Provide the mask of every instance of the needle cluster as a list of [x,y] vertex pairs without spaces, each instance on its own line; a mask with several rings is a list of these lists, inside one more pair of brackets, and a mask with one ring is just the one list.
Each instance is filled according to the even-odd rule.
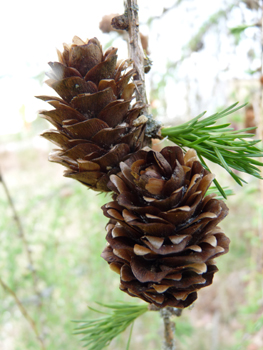
[[[257,140],[251,139],[251,134],[247,133],[251,128],[236,130],[229,127],[230,123],[215,125],[216,122],[226,116],[235,112],[245,105],[237,106],[238,102],[225,109],[204,119],[200,119],[204,116],[205,112],[199,115],[193,119],[180,125],[175,127],[165,128],[161,131],[163,137],[167,136],[169,140],[184,148],[190,148],[195,149],[203,166],[209,170],[204,158],[218,164],[226,170],[239,185],[246,182],[240,175],[233,171],[234,169],[240,172],[247,173],[262,180],[258,166],[263,166],[263,163],[254,158],[263,157],[263,150],[256,146],[261,140]],[[226,193],[215,179],[214,182],[223,197],[226,198]]]
[[95,319],[91,319],[87,321],[74,321],[80,323],[81,323],[74,333],[84,335],[82,339],[84,343],[83,346],[90,350],[99,350],[103,349],[117,336],[124,331],[127,327],[133,323],[135,319],[143,314],[148,310],[148,306],[145,304],[120,303],[112,304],[103,304],[97,302],[97,304],[109,310],[110,311],[105,312],[89,307],[90,311],[91,310],[104,315],[100,317]]

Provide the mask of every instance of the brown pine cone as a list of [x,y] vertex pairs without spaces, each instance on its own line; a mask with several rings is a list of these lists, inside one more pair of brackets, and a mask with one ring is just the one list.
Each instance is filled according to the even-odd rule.
[[109,175],[119,171],[119,162],[130,153],[137,151],[141,148],[144,140],[145,120],[139,123],[135,120],[139,117],[143,106],[138,103],[131,107],[132,96],[135,89],[135,83],[129,83],[130,78],[134,75],[135,69],[129,69],[132,62],[128,60],[117,63],[117,48],[110,48],[104,54],[98,40],[94,38],[84,42],[79,37],[74,37],[72,46],[64,45],[63,53],[58,52],[59,62],[48,63],[53,71],[47,74],[50,78],[46,83],[55,90],[60,97],[37,96],[48,103],[56,109],[42,112],[42,116],[54,125],[57,129],[44,132],[43,136],[61,148],[50,155],[50,160],[60,163],[68,168],[64,175],[75,179],[95,190],[102,191],[109,191],[107,184],[109,180]]
[[113,201],[103,206],[104,215],[111,219],[107,226],[108,233],[106,238],[109,244],[102,253],[102,257],[108,262],[113,270],[120,274],[120,289],[132,296],[140,298],[161,308],[168,306],[182,308],[189,306],[197,297],[197,290],[211,284],[217,268],[213,259],[228,252],[229,240],[220,228],[216,226],[228,213],[228,209],[223,201],[214,199],[214,195],[204,196],[214,177],[211,173],[204,169],[198,160],[194,150],[189,150],[184,156],[180,146],[165,147],[160,153],[149,149],[139,151],[120,164],[121,172],[110,177],[111,181],[108,186],[114,191]]

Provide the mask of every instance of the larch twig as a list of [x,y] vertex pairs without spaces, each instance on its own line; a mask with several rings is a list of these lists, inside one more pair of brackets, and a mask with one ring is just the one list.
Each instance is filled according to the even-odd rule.
[[175,329],[175,323],[171,321],[171,318],[172,314],[168,307],[160,310],[161,317],[163,318],[164,326],[164,339],[163,350],[175,350],[176,348],[174,335]]
[[13,290],[3,282],[3,281],[0,277],[0,283],[4,290],[11,295],[14,299],[17,305],[25,319],[27,320],[31,328],[35,334],[38,341],[41,349],[44,350],[46,349],[44,344],[43,340],[40,335],[35,322],[28,313],[27,311]]
[[18,235],[21,239],[27,256],[28,264],[28,268],[31,272],[33,280],[33,284],[34,290],[36,294],[39,298],[39,302],[41,305],[41,297],[40,292],[39,292],[37,287],[38,279],[34,265],[30,248],[27,240],[25,234],[20,218],[16,209],[12,198],[7,185],[3,177],[0,168],[0,182],[2,182],[3,187],[7,197],[9,205],[12,211],[13,217],[18,229]]
[[[0,171],[0,181],[2,184],[7,197],[8,202],[10,207],[11,208],[14,220],[17,226],[19,239],[20,238],[21,239],[26,253],[28,264],[28,268],[31,273],[33,284],[33,289],[37,297],[37,305],[39,312],[39,314],[42,308],[42,296],[38,288],[38,278],[37,274],[32,257],[31,249],[30,248],[24,231],[23,226],[17,211],[7,185],[2,175],[1,168]],[[14,297],[16,301],[19,299],[15,298],[15,293],[10,289],[6,286],[6,290],[10,292]],[[17,303],[20,309],[22,304]],[[43,328],[43,322],[41,322],[41,328]],[[4,288],[4,285],[1,281],[1,283]],[[24,316],[25,316],[24,312],[22,312]],[[42,349],[46,349],[43,346]],[[44,344],[42,340],[41,342]]]
[[129,56],[133,61],[134,67],[136,70],[136,74],[134,77],[134,81],[140,82],[138,89],[136,93],[136,100],[141,102],[147,107],[147,100],[145,84],[144,63],[144,54],[141,42],[139,28],[139,19],[138,12],[139,8],[138,7],[137,0],[127,0],[126,5],[126,11],[128,19],[128,33],[129,37],[128,44]]

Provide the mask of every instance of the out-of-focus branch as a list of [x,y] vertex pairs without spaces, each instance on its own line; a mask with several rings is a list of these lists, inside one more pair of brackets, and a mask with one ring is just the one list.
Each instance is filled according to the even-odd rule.
[[31,272],[33,280],[33,285],[34,291],[38,297],[39,301],[39,306],[41,306],[41,295],[37,287],[38,279],[34,265],[30,248],[27,240],[25,234],[20,218],[17,212],[12,198],[8,188],[5,182],[0,169],[0,182],[2,182],[3,187],[7,197],[9,205],[12,211],[14,220],[17,226],[18,230],[18,235],[21,239],[27,256],[28,264],[28,268]]
[[148,21],[148,24],[152,23],[153,20],[157,20],[162,18],[166,13],[180,5],[184,0],[177,0],[173,5],[168,8],[163,8],[163,10],[161,14],[157,16],[150,17]]
[[41,349],[44,350],[46,349],[43,340],[40,335],[35,322],[34,321],[30,316],[25,308],[21,302],[18,298],[14,291],[4,283],[2,279],[0,277],[0,283],[4,290],[11,295],[14,299],[17,305],[25,319],[27,320],[31,328],[35,334],[38,341]]

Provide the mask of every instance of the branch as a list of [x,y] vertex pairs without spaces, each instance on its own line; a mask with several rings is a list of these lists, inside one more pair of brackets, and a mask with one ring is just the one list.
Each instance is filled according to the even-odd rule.
[[[125,11],[123,15],[119,15],[112,18],[111,24],[114,29],[120,31],[128,31],[128,37],[127,41],[128,45],[129,57],[133,62],[133,66],[136,71],[136,73],[133,78],[136,88],[136,101],[143,104],[142,116],[137,120],[141,123],[146,123],[145,138],[145,145],[151,146],[151,138],[161,138],[161,131],[160,133],[161,124],[155,121],[148,112],[148,106],[145,83],[145,72],[148,72],[152,63],[149,58],[145,58],[144,52],[145,50],[147,54],[148,41],[139,31],[139,24],[137,0],[127,0],[125,3]],[[101,24],[103,24],[109,19],[104,18]],[[144,41],[144,51],[143,49],[142,41]]]
[[38,278],[36,273],[36,269],[34,267],[31,251],[29,247],[28,241],[27,241],[22,224],[13,202],[11,195],[2,175],[1,170],[0,171],[0,182],[2,182],[3,187],[7,197],[9,205],[12,211],[14,219],[18,229],[18,235],[21,239],[23,243],[26,253],[28,261],[28,268],[31,272],[33,280],[33,284],[34,290],[36,294],[39,298],[39,306],[41,306],[41,295],[39,291],[38,292],[37,284]]
[[159,311],[162,318],[163,318],[164,324],[164,350],[175,350],[175,342],[174,335],[175,327],[175,323],[170,320],[171,315],[172,316],[177,316],[177,317],[181,316],[183,310],[173,307],[160,308],[154,305],[155,304],[151,304],[147,307],[149,311]]
[[3,282],[1,278],[0,279],[0,283],[4,290],[11,295],[14,299],[17,305],[25,319],[27,320],[31,328],[35,334],[38,341],[42,350],[44,350],[46,349],[42,338],[41,338],[37,328],[36,324],[32,318],[30,316],[21,302],[16,295],[14,291]]
[[176,349],[175,344],[174,334],[175,328],[175,323],[171,321],[170,317],[171,319],[172,314],[169,309],[168,307],[160,310],[160,314],[163,319],[164,325],[164,345],[163,349],[166,350],[174,350]]
[[156,16],[150,17],[148,21],[146,22],[149,24],[150,24],[155,20],[161,19],[166,13],[175,8],[179,6],[183,1],[184,0],[177,0],[173,5],[168,8],[163,8],[163,10],[161,14]]
[[[145,85],[144,64],[144,54],[141,42],[139,30],[139,26],[138,9],[137,0],[127,0],[126,6],[126,10],[128,19],[128,31],[129,39],[128,43],[129,57],[133,60],[134,64],[134,68],[136,69],[136,74],[134,77],[134,82],[139,81],[141,85],[138,85],[138,90],[136,93],[136,100],[141,102],[147,106],[147,101]],[[144,113],[147,114],[147,109],[145,106]]]

